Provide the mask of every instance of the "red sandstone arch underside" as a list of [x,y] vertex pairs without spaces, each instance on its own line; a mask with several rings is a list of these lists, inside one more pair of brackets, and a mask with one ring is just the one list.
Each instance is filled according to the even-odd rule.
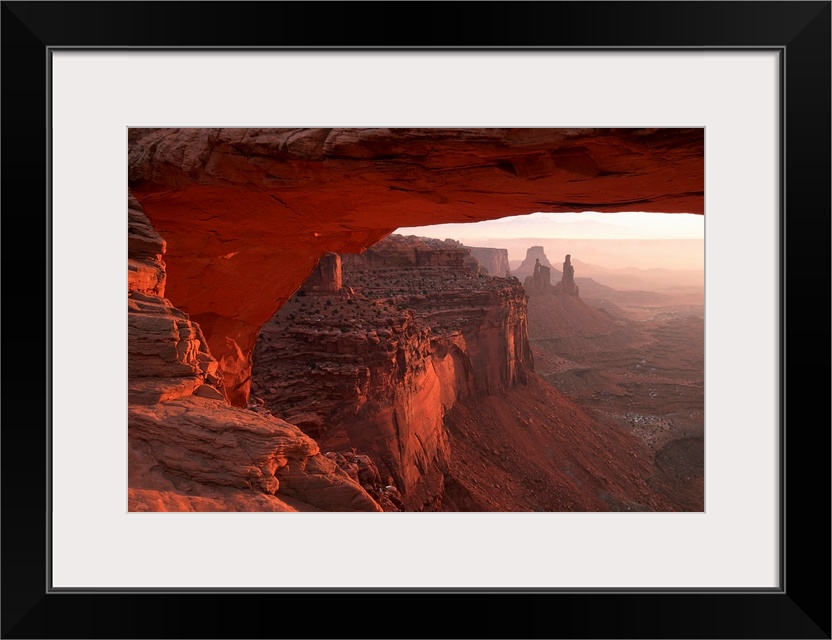
[[247,398],[250,355],[260,328],[303,282],[324,252],[355,253],[400,227],[453,222],[469,222],[542,211],[648,211],[704,214],[704,129],[234,129],[132,129],[129,133],[129,184],[151,222],[167,243],[167,297],[199,323],[224,373],[228,397],[238,405]]

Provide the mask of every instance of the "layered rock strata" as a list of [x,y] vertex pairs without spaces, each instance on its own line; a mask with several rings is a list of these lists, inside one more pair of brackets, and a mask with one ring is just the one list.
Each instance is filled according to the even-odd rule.
[[[254,401],[298,424],[321,444],[386,510],[507,511],[626,510],[674,510],[675,505],[654,481],[650,448],[626,429],[594,417],[531,372],[531,359],[526,350],[525,301],[517,279],[491,278],[459,266],[465,260],[449,262],[457,266],[415,265],[416,246],[424,257],[431,246],[447,257],[453,243],[392,236],[358,256],[343,256],[343,286],[339,292],[315,291],[305,285],[264,329],[255,351],[253,389]],[[593,335],[612,326],[602,313],[589,309],[589,316],[570,314],[566,322],[595,318],[602,324],[584,328]],[[549,299],[586,307],[577,297],[547,295]],[[384,255],[395,267],[385,267]]]
[[153,229],[135,198],[128,197],[128,372],[131,401],[151,403],[197,394],[222,399],[222,377],[217,363],[210,353],[199,326],[191,321],[187,314],[176,308],[165,297],[166,272],[163,257],[167,244]]
[[358,252],[399,227],[452,222],[470,222],[539,211],[649,211],[702,213],[704,208],[704,129],[240,129],[133,129],[128,130],[129,184],[155,229],[167,240],[168,298],[199,324],[223,375],[226,396],[235,404],[244,407],[248,395],[252,348],[260,328],[306,279],[324,253]]
[[253,394],[264,399],[267,408],[301,427],[326,449],[359,451],[372,457],[386,481],[400,490],[408,509],[438,508],[449,457],[448,437],[443,418],[460,398],[496,394],[524,381],[532,366],[526,323],[526,295],[516,279],[494,278],[473,272],[464,265],[467,251],[456,243],[393,236],[371,247],[362,256],[342,256],[344,289],[333,292],[314,292],[305,285],[263,329],[255,351]]
[[380,507],[364,489],[333,461],[321,455],[317,444],[294,426],[278,419],[228,405],[223,401],[194,396],[150,405],[134,404],[129,405],[129,482],[128,509],[135,511],[381,511]]
[[380,511],[381,507],[362,486],[335,462],[321,455],[317,443],[296,427],[268,414],[230,406],[225,397],[221,373],[198,324],[164,297],[166,275],[163,257],[167,245],[151,226],[136,199],[128,198],[128,510],[133,511],[343,511]]

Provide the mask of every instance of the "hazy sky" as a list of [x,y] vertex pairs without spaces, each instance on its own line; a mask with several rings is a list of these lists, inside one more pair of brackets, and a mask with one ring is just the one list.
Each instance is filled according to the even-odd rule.
[[542,245],[555,265],[563,260],[563,255],[569,253],[585,262],[609,268],[625,268],[704,269],[704,216],[689,214],[671,214],[636,212],[610,213],[582,212],[578,213],[536,213],[474,223],[444,224],[422,227],[399,228],[395,233],[443,239],[452,238],[466,245],[507,248],[510,260],[523,260],[529,245]]
[[396,232],[405,235],[414,235],[442,239],[451,238],[462,240],[506,238],[611,239],[704,239],[704,216],[689,214],[670,214],[639,212],[605,213],[592,212],[575,213],[536,213],[473,223],[455,224],[444,224],[422,227],[401,228]]

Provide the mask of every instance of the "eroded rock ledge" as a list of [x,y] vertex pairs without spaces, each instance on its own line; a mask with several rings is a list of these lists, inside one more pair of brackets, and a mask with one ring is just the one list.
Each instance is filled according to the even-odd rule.
[[165,298],[165,241],[153,230],[136,201],[130,198],[128,212],[128,406],[129,480],[128,509],[134,511],[381,511],[381,506],[337,463],[321,454],[317,443],[294,426],[272,416],[230,406],[224,396],[222,375],[197,323]]

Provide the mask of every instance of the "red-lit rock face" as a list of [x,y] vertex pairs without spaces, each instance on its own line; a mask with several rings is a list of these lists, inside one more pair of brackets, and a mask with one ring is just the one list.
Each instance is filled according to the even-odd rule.
[[467,249],[452,241],[435,241],[391,235],[362,254],[343,256],[344,271],[334,276],[345,285],[341,291],[323,290],[318,283],[331,279],[329,265],[343,263],[330,258],[320,265],[298,293],[263,327],[255,349],[251,398],[263,398],[268,409],[300,427],[317,441],[324,452],[357,450],[369,455],[383,476],[396,485],[409,511],[443,504],[443,471],[451,458],[444,418],[458,400],[501,393],[525,382],[533,364],[527,335],[526,294],[515,279],[484,277],[466,266]]
[[541,211],[647,211],[704,213],[704,133],[702,129],[525,129],[134,129],[129,132],[129,185],[154,227],[167,243],[167,297],[200,325],[219,364],[230,401],[242,406],[248,396],[252,351],[258,331],[308,276],[322,254],[357,252],[400,227],[450,222],[468,222]]
[[[377,511],[381,508],[350,474],[319,453],[318,445],[293,426],[251,406],[252,411],[228,406],[221,392],[223,385],[217,363],[208,350],[200,326],[163,296],[166,276],[164,260],[165,242],[152,228],[138,203],[129,197],[128,218],[128,371],[129,479],[128,510],[133,511],[195,510],[200,511],[303,511],[316,510]],[[390,497],[376,490],[376,495],[388,506]]]

